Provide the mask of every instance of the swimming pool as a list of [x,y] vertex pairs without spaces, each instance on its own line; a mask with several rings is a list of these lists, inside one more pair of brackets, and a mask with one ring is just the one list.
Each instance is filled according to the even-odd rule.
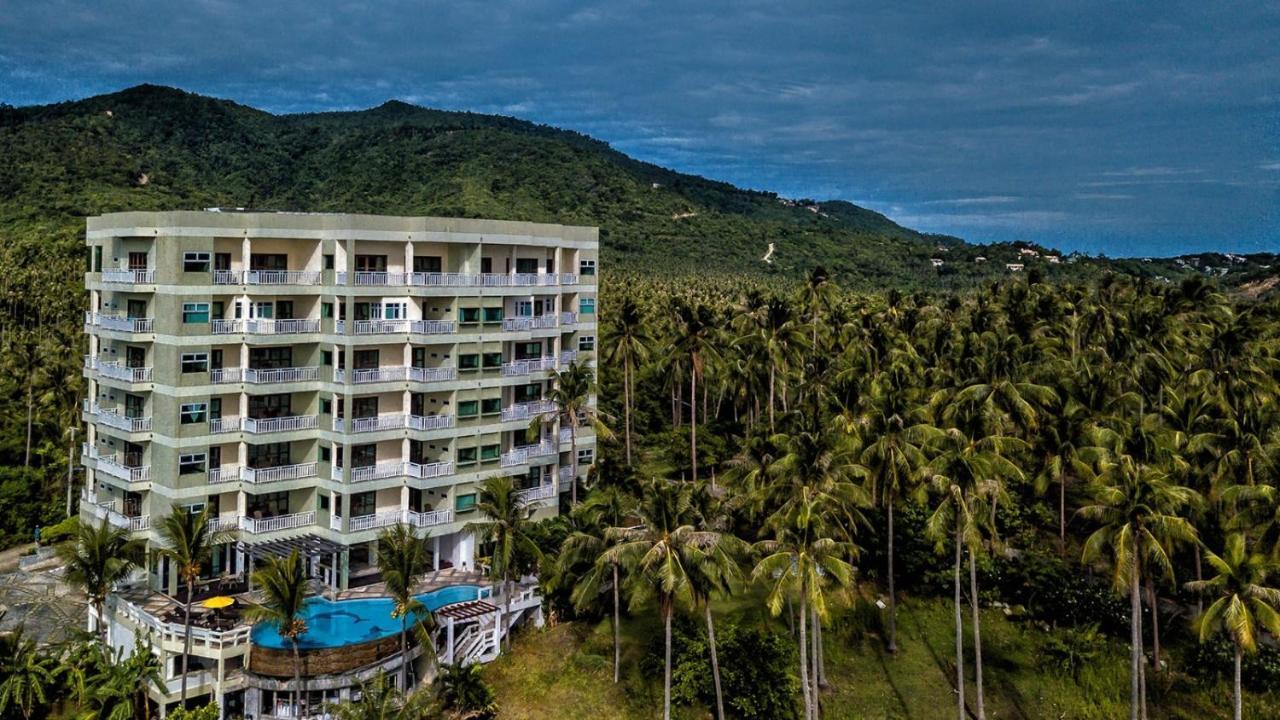
[[[392,617],[394,602],[386,597],[333,601],[319,597],[307,599],[302,617],[307,624],[307,631],[299,639],[299,649],[334,648],[374,641],[397,634],[401,627],[400,621]],[[472,585],[452,585],[415,597],[432,611],[449,604],[487,597],[490,589]],[[275,649],[291,649],[289,642],[279,634],[273,625],[262,623],[253,628],[251,637],[254,644]]]

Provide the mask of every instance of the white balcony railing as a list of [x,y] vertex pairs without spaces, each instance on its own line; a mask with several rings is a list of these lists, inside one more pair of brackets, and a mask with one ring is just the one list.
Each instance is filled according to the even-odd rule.
[[564,311],[560,313],[560,325],[569,325],[576,324],[578,315],[576,312]]
[[217,468],[210,468],[208,471],[208,482],[211,484],[217,484],[227,482],[240,481],[241,473],[240,467],[236,465],[224,465]]
[[346,335],[346,321],[341,319],[335,321],[335,334],[342,335]]
[[372,320],[356,320],[355,327],[355,335],[393,334],[409,332],[411,321],[404,319],[376,319]]
[[353,419],[351,432],[356,433],[373,432],[406,428],[406,416],[402,414],[393,414]]
[[210,383],[217,384],[236,383],[243,382],[243,368],[219,368],[210,371]]
[[86,313],[86,323],[100,327],[104,329],[119,332],[142,334],[154,332],[154,318],[135,318],[123,316],[98,313]]
[[368,515],[350,517],[348,525],[349,532],[354,532],[387,527],[400,524],[404,518],[403,511],[387,511]]
[[502,422],[506,422],[531,419],[536,416],[556,412],[556,406],[554,402],[547,400],[538,400],[521,403],[517,403],[503,409],[501,418]]
[[339,383],[345,383],[349,374],[352,384],[362,384],[397,381],[404,381],[408,376],[408,368],[401,366],[389,366],[380,368],[370,368],[347,371],[343,369],[335,369],[334,374],[334,382]]
[[307,416],[293,416],[269,418],[244,418],[244,431],[257,434],[285,432],[318,428],[318,416],[309,415]]
[[249,334],[274,335],[282,335],[320,332],[320,319],[252,319],[245,321],[244,331]]
[[560,352],[559,361],[560,365],[568,365],[577,361],[578,353],[574,349]]
[[101,274],[101,278],[104,283],[123,284],[153,284],[155,281],[155,273],[154,269],[114,269],[110,270],[103,270]]
[[232,285],[241,284],[242,273],[229,270],[215,270],[212,274],[213,285]]
[[99,376],[131,383],[138,383],[151,382],[153,377],[153,367],[126,367],[117,362],[104,362],[98,365]]
[[551,484],[547,484],[536,487],[522,490],[517,493],[517,502],[521,504],[529,504],[544,500],[557,498],[557,487]]
[[96,456],[98,471],[128,482],[144,482],[149,480],[149,465],[133,466],[122,465],[114,456]]
[[408,462],[405,465],[405,474],[411,478],[426,479],[449,476],[454,473],[454,464],[451,462],[440,462],[423,464]]
[[239,319],[215,319],[210,321],[210,332],[215,335],[220,334],[236,334],[244,332],[244,321]]
[[209,432],[212,434],[217,434],[233,432],[238,432],[242,426],[241,418],[237,416],[232,417],[212,418],[208,421]]
[[559,468],[558,473],[558,479],[562,485],[567,485],[573,477],[573,468],[570,466],[564,466]]
[[216,516],[209,519],[209,530],[216,533],[224,533],[236,531],[240,528],[240,517],[235,515],[228,515],[224,516]]
[[251,285],[320,285],[322,272],[316,271],[290,271],[268,270],[249,270],[244,273],[243,283]]
[[535,316],[506,318],[503,322],[503,329],[506,331],[523,331],[541,329],[555,329],[559,324],[559,319],[557,315],[553,314],[546,314],[545,315]]
[[351,467],[350,481],[354,483],[370,481],[400,476],[404,475],[403,463],[397,461],[376,464],[368,466]]
[[557,365],[555,356],[524,359],[503,363],[503,376],[522,376],[549,370],[554,370]]
[[412,321],[410,331],[416,334],[450,334],[456,332],[456,322],[447,320],[419,320]]
[[315,510],[297,513],[259,518],[241,517],[241,529],[252,534],[258,534],[309,526],[315,523]]
[[319,368],[315,366],[304,366],[302,367],[274,368],[267,368],[261,369],[251,368],[243,369],[242,374],[245,382],[253,384],[272,384],[298,382],[318,380],[319,376]]
[[241,479],[246,482],[259,484],[263,483],[301,479],[313,477],[317,475],[317,463],[312,462],[298,464],[260,468],[244,467],[241,472]]
[[141,417],[131,417],[123,415],[116,410],[106,410],[86,400],[84,404],[84,410],[95,417],[95,421],[100,424],[127,432],[150,432],[152,428],[152,420],[151,416]]
[[432,287],[469,287],[481,285],[481,276],[476,274],[452,273],[423,273],[415,272],[408,275],[408,283],[413,286]]
[[452,427],[454,423],[454,417],[451,415],[430,415],[426,416],[408,415],[408,426],[410,429],[423,431],[445,429]]
[[501,467],[509,467],[524,464],[536,458],[549,456],[557,454],[557,449],[548,441],[533,445],[529,445],[513,448],[501,456]]
[[454,517],[453,510],[448,509],[423,512],[406,511],[406,520],[409,525],[416,528],[420,528],[446,524],[452,522]]
[[573,432],[571,428],[567,427],[562,427],[559,431],[558,439],[561,444],[567,444],[573,441]]
[[342,517],[338,515],[331,515],[329,519],[329,525],[331,531],[338,532],[342,532]]
[[409,367],[407,376],[410,381],[417,382],[436,382],[456,379],[456,369],[452,367],[428,368]]
[[[397,272],[375,272],[359,271],[354,273],[354,284],[358,286],[403,286],[409,283],[409,274]],[[346,284],[346,272],[339,272],[339,284]]]
[[572,273],[560,273],[560,285],[575,285],[579,284],[579,275]]

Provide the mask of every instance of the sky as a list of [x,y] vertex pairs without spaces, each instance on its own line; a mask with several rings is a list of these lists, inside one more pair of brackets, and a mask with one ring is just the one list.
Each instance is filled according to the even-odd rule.
[[1280,251],[1280,3],[1269,1],[1056,2],[757,2],[753,0],[658,2],[319,0],[188,0],[183,2],[0,0],[0,103],[27,105],[81,98],[149,81],[234,100],[276,113],[365,108],[395,98],[430,107],[505,114],[586,132],[633,156],[665,166],[795,198],[844,199],[883,212],[906,226],[982,241],[1032,240],[1071,251],[1135,257],[1202,251]]

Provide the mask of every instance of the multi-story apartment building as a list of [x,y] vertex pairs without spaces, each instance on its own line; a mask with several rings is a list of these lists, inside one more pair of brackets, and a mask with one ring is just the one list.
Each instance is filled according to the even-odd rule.
[[[497,473],[519,477],[525,501],[538,505],[537,518],[556,513],[559,493],[568,489],[575,452],[580,479],[595,459],[591,430],[579,430],[573,445],[547,397],[556,370],[576,361],[593,364],[596,334],[598,240],[595,228],[484,220],[230,211],[117,213],[88,219],[90,309],[86,313],[88,394],[82,411],[89,429],[82,456],[87,469],[81,516],[127,528],[154,546],[152,521],[177,506],[208,510],[231,540],[218,549],[208,575],[243,578],[257,557],[296,548],[303,550],[316,579],[338,592],[375,573],[373,547],[380,528],[405,522],[427,534],[434,568],[476,569],[476,541],[462,529],[473,518],[478,482]],[[178,578],[162,557],[150,552],[142,581],[153,592],[175,594]],[[546,417],[539,437],[529,437],[531,420]]]

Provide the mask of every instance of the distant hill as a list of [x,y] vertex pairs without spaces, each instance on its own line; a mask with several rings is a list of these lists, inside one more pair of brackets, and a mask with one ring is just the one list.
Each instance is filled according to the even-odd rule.
[[[0,227],[7,244],[40,241],[79,259],[84,216],[123,209],[187,209],[221,205],[272,209],[484,217],[598,225],[607,264],[658,272],[777,273],[795,276],[821,264],[849,287],[960,288],[1008,274],[1004,264],[1020,258],[1018,246],[973,246],[956,238],[921,234],[873,211],[842,201],[796,201],[666,169],[629,157],[586,135],[507,117],[426,109],[394,100],[365,111],[282,115],[164,87],[144,85],[111,94],[51,105],[0,109]],[[1047,276],[1082,277],[1113,265],[1079,257],[1080,263],[1036,264]],[[1132,273],[1173,277],[1197,271],[1165,262],[1154,268],[1130,262]],[[775,249],[768,264],[763,259],[772,243]]]

